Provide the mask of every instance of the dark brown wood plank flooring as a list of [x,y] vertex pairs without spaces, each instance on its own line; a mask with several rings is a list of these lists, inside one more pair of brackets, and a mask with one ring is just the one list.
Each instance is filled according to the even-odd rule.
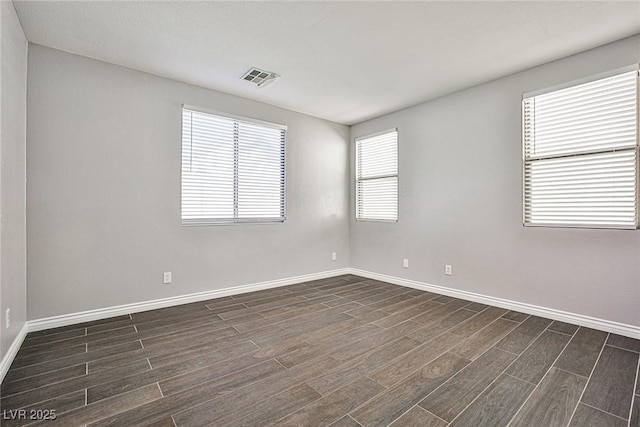
[[[30,333],[1,385],[1,425],[94,426],[388,426],[546,426],[640,426],[640,341],[582,327],[351,275],[332,278]],[[55,410],[55,420],[30,419],[45,416]]]

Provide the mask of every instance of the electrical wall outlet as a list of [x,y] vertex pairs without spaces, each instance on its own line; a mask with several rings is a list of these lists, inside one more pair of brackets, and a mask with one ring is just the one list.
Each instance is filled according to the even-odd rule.
[[403,267],[405,268],[409,268],[409,260],[407,259],[403,259]]
[[337,259],[337,254],[336,252],[332,252],[332,258],[331,256],[332,261],[336,261]]
[[172,282],[172,273],[170,272],[164,272],[163,275],[163,282],[164,284],[168,284]]
[[445,265],[445,274],[448,275],[452,275],[452,265]]
[[6,309],[5,318],[5,327],[8,329],[10,326],[10,309],[8,308]]

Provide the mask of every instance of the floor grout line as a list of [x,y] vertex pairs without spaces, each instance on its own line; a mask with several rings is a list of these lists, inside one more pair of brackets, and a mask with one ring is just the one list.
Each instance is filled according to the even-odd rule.
[[574,375],[588,380],[589,378],[589,377],[575,373],[565,369],[554,366],[555,369],[560,371]]
[[593,366],[586,383],[581,393],[575,408],[574,409],[570,418],[569,419],[568,425],[570,425],[576,412],[578,407],[582,401],[583,396],[589,385],[591,381],[594,372],[597,366],[605,347],[611,333],[607,333],[607,335],[603,343],[597,358]]
[[560,334],[565,335],[572,337],[573,337],[573,333],[568,333],[561,331],[553,330],[548,328],[544,330],[547,331]]
[[613,345],[606,343],[605,344],[605,345],[610,347],[622,350],[631,352],[633,353],[640,354],[640,352],[638,351],[633,350],[626,348]]
[[160,386],[159,382],[156,382],[156,384],[158,388],[158,389],[160,392],[162,398],[164,398],[165,397]]
[[448,422],[442,418],[438,416],[432,412],[424,408],[423,408],[417,404],[414,406],[421,408],[419,409],[423,410],[433,416],[441,420],[446,423],[447,423],[448,426],[450,424],[454,421]]
[[[65,366],[58,368],[49,370],[39,373],[22,377],[14,380],[9,380],[5,379],[2,384],[8,384],[22,381],[32,379],[39,376],[44,375],[62,370],[67,369],[78,366],[84,364],[88,364],[88,361],[80,362],[79,362],[68,365],[70,366]],[[30,365],[25,367],[38,366],[36,365]],[[86,353],[78,353],[81,355]],[[22,369],[21,367],[16,369]],[[42,363],[47,363],[46,361]]]
[[512,378],[523,382],[531,385],[535,387],[538,384],[525,380],[524,380],[508,373],[504,372],[499,375],[505,375]]
[[[32,392],[50,386],[71,381],[79,381],[91,375],[96,376],[106,371],[122,368],[122,366],[117,366],[92,373],[87,373],[86,377],[83,375],[56,380],[50,383],[42,384],[35,387],[18,392],[3,396],[2,399],[11,398],[18,395]],[[65,391],[61,394],[57,394],[53,396],[47,396],[16,409],[20,409],[24,407],[48,401],[58,397],[78,392],[84,388],[89,388],[100,385],[107,384],[113,380],[105,379],[104,381],[97,384],[91,384],[90,387],[85,387],[81,386],[75,389]],[[88,369],[88,362],[86,362],[87,367]],[[133,363],[143,359],[140,359]]]
[[[513,361],[484,388],[463,410],[454,417],[451,422],[453,422],[457,418],[484,393],[484,391],[488,388],[503,374],[508,370],[510,366],[516,362],[542,335],[547,330],[545,329],[538,334],[520,354],[515,357]],[[446,381],[435,389],[433,391],[423,398],[423,400],[425,399],[430,395],[434,393],[441,387],[456,376],[468,366],[467,365]],[[475,360],[479,359],[481,357],[491,349],[503,350],[496,347],[495,346],[497,343],[490,347],[481,354],[477,356]],[[507,353],[516,355],[513,353],[504,351]],[[509,332],[510,334],[513,330]]]
[[[95,335],[105,332],[109,332],[121,329],[126,329],[130,326],[125,327],[112,329],[112,330],[103,331],[95,334],[83,335],[78,336],[74,337],[57,340],[28,347],[23,347],[26,349],[34,350],[38,347],[43,347],[36,351],[32,351],[33,354],[38,354],[38,352],[53,352],[61,350],[66,347],[55,348],[51,349],[46,347],[52,344],[60,345],[60,343],[66,343],[67,347],[70,343],[65,341],[79,340],[80,338],[87,339],[92,336],[95,337]],[[107,342],[112,339],[126,336],[131,334],[124,333],[124,334],[117,335],[109,337],[109,336],[94,341],[78,342],[70,345],[73,346],[78,346],[85,345],[87,349],[89,343],[102,343]],[[31,356],[29,354],[16,358],[18,359]],[[86,353],[89,350],[85,350]]]
[[578,403],[589,407],[600,412],[610,415],[621,420],[628,421],[628,418],[624,418],[612,413],[602,409],[596,407],[592,405],[588,404],[584,402],[580,402]]
[[[517,416],[532,396],[542,383],[555,364],[562,355],[580,329],[579,326],[564,346],[545,373],[526,398],[511,418],[506,426],[509,427],[513,421]],[[546,327],[530,344],[521,354],[522,355],[547,331]],[[519,359],[520,356],[514,360],[512,364]],[[505,374],[507,369],[511,366],[511,363],[505,370]],[[554,323],[552,321],[550,324]]]
[[[632,426],[631,425],[631,419],[633,416],[634,403],[638,396],[636,395],[640,393],[640,388],[639,390],[638,386],[640,379],[640,358],[639,356],[638,365],[636,368],[636,375],[634,385],[634,391],[632,394],[631,405],[629,413],[628,426],[629,427],[634,427]],[[639,419],[640,418],[640,414],[638,414]]]
[[274,358],[270,360],[273,360],[278,364],[284,368],[286,370],[288,370],[288,368],[281,363],[277,358]]

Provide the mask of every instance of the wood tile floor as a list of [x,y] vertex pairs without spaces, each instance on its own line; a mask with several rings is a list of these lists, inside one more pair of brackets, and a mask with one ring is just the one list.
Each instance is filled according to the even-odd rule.
[[[129,315],[29,334],[1,387],[2,425],[91,426],[267,426],[464,426],[573,426],[640,426],[639,341],[607,333],[444,296],[351,276],[340,277]],[[31,420],[49,415],[55,410],[56,420]]]

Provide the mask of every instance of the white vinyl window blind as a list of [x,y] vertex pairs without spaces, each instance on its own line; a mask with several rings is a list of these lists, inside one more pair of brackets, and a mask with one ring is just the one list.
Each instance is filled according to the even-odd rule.
[[280,222],[285,221],[285,146],[286,126],[211,114],[195,110],[185,106],[182,111],[182,144],[181,211],[182,223],[186,225],[237,223]]
[[607,77],[560,89],[523,97],[523,213],[524,225],[597,228],[638,228],[638,120],[638,66]]
[[398,130],[394,129],[377,134],[356,139],[356,220],[384,221],[398,221]]

